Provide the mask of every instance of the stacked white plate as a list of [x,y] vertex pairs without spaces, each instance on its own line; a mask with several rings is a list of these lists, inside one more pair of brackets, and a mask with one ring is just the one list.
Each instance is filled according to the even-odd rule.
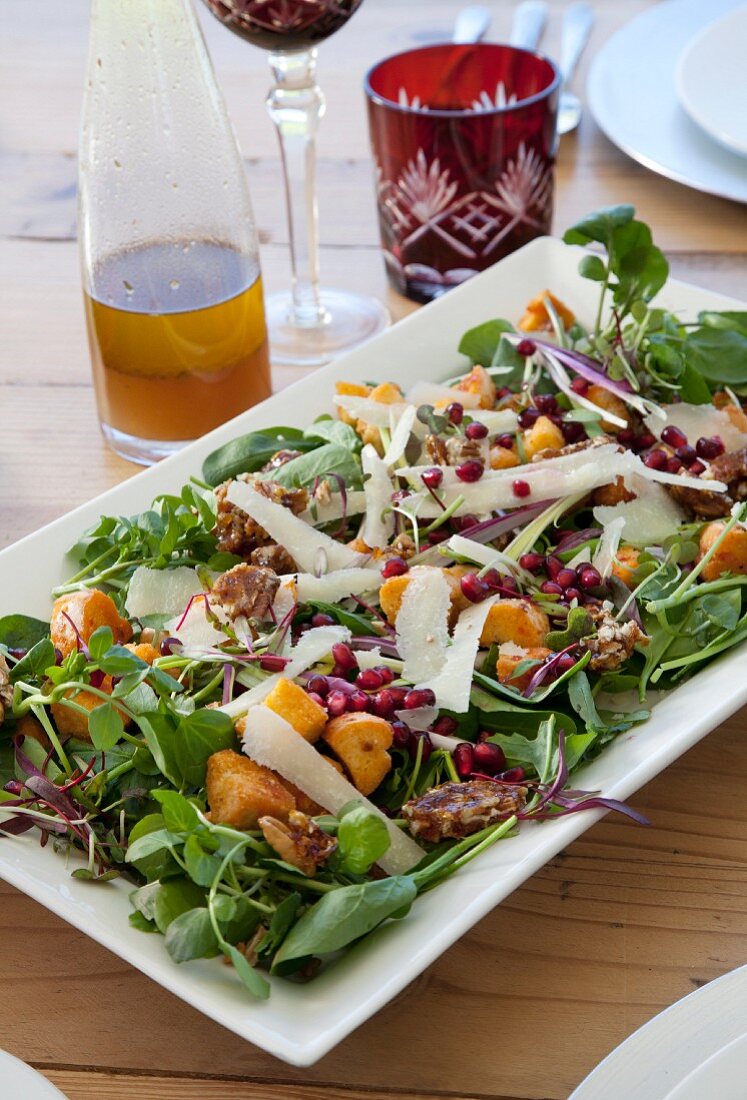
[[597,54],[590,73],[587,92],[590,108],[600,128],[618,147],[645,166],[669,178],[702,191],[747,203],[747,7],[743,0],[667,0],[645,10],[609,39]]

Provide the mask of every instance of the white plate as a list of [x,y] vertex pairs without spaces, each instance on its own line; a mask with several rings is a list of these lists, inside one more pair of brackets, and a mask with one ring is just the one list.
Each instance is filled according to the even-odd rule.
[[747,69],[745,65],[745,53],[747,49],[747,5],[728,14],[705,28],[693,40],[681,55],[676,71],[676,86],[680,101],[692,119],[712,137],[728,148],[742,155],[747,154]]
[[63,1094],[50,1082],[30,1066],[4,1051],[0,1051],[0,1096],[5,1100],[65,1100]]
[[588,80],[587,95],[590,108],[598,124],[610,140],[630,156],[645,166],[671,179],[705,192],[747,203],[747,161],[715,142],[689,117],[679,102],[675,86],[675,68],[683,49],[703,27],[738,7],[744,0],[667,0],[644,11],[609,39],[595,57]]
[[[0,875],[215,1020],[288,1062],[310,1065],[383,1006],[481,918],[602,815],[595,811],[523,828],[518,838],[501,843],[417,902],[407,919],[389,924],[306,986],[273,980],[270,1000],[261,1004],[251,1001],[229,968],[212,959],[175,966],[166,954],[161,937],[140,933],[128,925],[128,885],[119,880],[100,888],[71,878],[66,862],[28,837],[0,839]],[[541,287],[552,287],[581,318],[592,319],[599,294],[596,285],[580,278],[577,269],[580,252],[547,237],[534,242],[368,343],[244,414],[177,454],[0,553],[0,614],[21,610],[44,617],[50,612],[50,590],[75,568],[63,559],[63,550],[103,513],[135,513],[148,506],[155,494],[176,490],[215,447],[245,431],[281,423],[302,426],[331,409],[330,399],[335,379],[395,378],[406,387],[425,375],[437,381],[456,373],[465,363],[454,350],[464,330],[499,314],[515,319]],[[648,722],[616,740],[577,783],[619,799],[628,797],[747,701],[747,678],[743,674],[744,649],[717,662],[664,698]],[[700,309],[739,309],[740,302],[673,281],[659,298],[663,305],[694,317]]]
[[711,1100],[743,1100],[747,1094],[747,967],[742,967],[697,990],[651,1020],[613,1051],[572,1094],[569,1100]]

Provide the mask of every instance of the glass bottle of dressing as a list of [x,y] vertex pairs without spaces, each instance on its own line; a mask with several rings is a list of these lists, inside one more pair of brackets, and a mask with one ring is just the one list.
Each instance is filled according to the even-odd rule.
[[97,403],[103,435],[116,452],[137,462],[150,463],[172,452],[268,396],[270,383],[266,330],[257,243],[247,183],[237,146],[190,0],[93,0],[88,74],[83,113],[79,177],[79,234],[87,323]]

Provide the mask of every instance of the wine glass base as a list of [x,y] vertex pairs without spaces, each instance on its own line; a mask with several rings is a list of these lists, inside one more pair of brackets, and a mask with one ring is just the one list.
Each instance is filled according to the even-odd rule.
[[177,452],[193,440],[164,441],[140,438],[121,431],[108,424],[101,422],[101,430],[104,438],[109,447],[118,455],[140,465],[151,465]]
[[320,292],[320,301],[326,313],[326,320],[315,326],[300,326],[291,321],[291,298],[289,293],[271,294],[266,300],[265,305],[270,345],[270,357],[274,363],[307,367],[321,366],[340,354],[361,344],[388,326],[390,322],[389,314],[381,303],[373,298],[344,291],[327,289]]

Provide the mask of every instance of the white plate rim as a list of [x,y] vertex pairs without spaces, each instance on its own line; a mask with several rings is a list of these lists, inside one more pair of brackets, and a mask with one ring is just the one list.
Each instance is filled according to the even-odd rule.
[[5,1089],[11,1086],[15,1089],[23,1089],[23,1092],[3,1092],[4,1096],[9,1100],[11,1096],[18,1100],[66,1100],[63,1093],[45,1076],[34,1068],[17,1057],[4,1050],[0,1050],[0,1088]]
[[[596,811],[524,829],[519,837],[495,848],[438,889],[439,912],[433,929],[426,895],[405,922],[389,925],[296,995],[297,987],[276,984],[271,1001],[258,1005],[247,1001],[228,969],[205,962],[175,966],[164,952],[161,937],[143,935],[106,921],[107,913],[118,913],[119,883],[108,884],[107,893],[95,894],[98,888],[70,879],[63,860],[26,838],[3,838],[0,842],[0,875],[207,1015],[285,1061],[301,1066],[312,1064],[393,997],[511,891],[603,815]],[[38,589],[37,569],[50,571],[49,547],[75,536],[103,510],[135,511],[198,465],[199,458],[218,444],[271,416],[274,423],[289,421],[275,409],[293,409],[292,422],[309,423],[309,407],[299,405],[305,393],[318,408],[320,383],[340,377],[383,377],[381,366],[372,374],[371,360],[390,363],[398,356],[414,378],[423,373],[412,361],[418,350],[430,346],[439,350],[428,362],[442,362],[437,374],[455,373],[450,351],[464,328],[484,320],[501,300],[503,313],[517,316],[529,292],[542,285],[554,286],[576,310],[592,310],[598,290],[577,275],[579,249],[570,249],[554,238],[540,238],[382,335],[199,440],[179,454],[125,482],[0,553],[0,604],[38,614],[49,607],[49,582],[33,604],[18,604],[22,588]],[[626,798],[747,701],[747,682],[729,672],[739,652],[706,668],[697,678],[703,707],[693,709],[686,683],[657,706],[656,717],[617,740],[588,770],[589,780],[613,797]],[[671,280],[661,297],[663,305],[691,313],[701,308],[739,308],[740,301]],[[14,565],[19,575],[4,582],[3,567]],[[445,351],[440,331],[447,320],[450,343]],[[439,914],[456,907],[447,925]],[[628,766],[614,770],[620,755]],[[675,740],[668,734],[681,726]],[[383,940],[391,954],[382,953]],[[401,968],[393,967],[401,954]]]
[[[609,141],[637,163],[663,177],[697,191],[742,204],[747,203],[747,175],[743,187],[736,188],[731,185],[715,186],[701,179],[695,174],[675,168],[653,155],[642,151],[619,133],[614,113],[605,107],[606,94],[605,86],[610,68],[615,62],[615,55],[634,25],[662,19],[662,12],[682,4],[689,4],[691,0],[665,0],[641,12],[618,30],[612,37],[607,40],[593,59],[587,80],[586,93],[589,107],[597,125]],[[687,118],[690,123],[703,140],[713,144],[713,156],[730,156],[738,159],[736,154],[713,141]],[[670,60],[672,67],[672,82],[674,79],[675,55]]]
[[698,52],[713,35],[720,33],[731,23],[741,20],[747,25],[747,5],[742,5],[702,28],[680,55],[675,70],[675,85],[680,102],[695,123],[710,136],[731,151],[741,155],[747,155],[747,130],[741,139],[721,130],[710,116],[703,112],[697,98],[693,96],[689,82],[688,69],[696,61]]

